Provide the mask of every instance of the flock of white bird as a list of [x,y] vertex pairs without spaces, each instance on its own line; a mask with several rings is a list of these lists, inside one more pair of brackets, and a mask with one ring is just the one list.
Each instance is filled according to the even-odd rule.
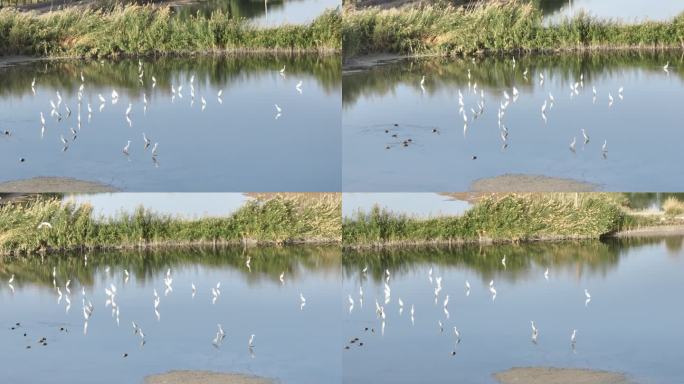
[[[81,84],[77,92],[76,111],[76,125],[69,128],[68,138],[63,134],[59,134],[63,152],[67,150],[76,140],[81,131],[82,123],[81,115],[86,89],[86,80],[81,70],[80,75]],[[50,99],[50,111],[49,115],[57,123],[71,119],[72,111],[63,98],[60,91],[56,91],[56,100]],[[145,151],[152,147],[151,154],[154,165],[158,167],[158,142],[154,142],[142,131],[142,137]],[[183,99],[183,84],[176,86],[171,83],[170,92],[171,103],[174,103],[176,99]],[[189,80],[190,98],[190,107],[194,106],[196,98],[195,85],[195,76],[191,75]],[[132,128],[133,103],[129,102],[123,116],[128,126]],[[144,86],[146,77],[143,62],[138,60],[138,81],[141,87]],[[48,122],[44,113],[40,112],[41,139],[45,136]],[[107,104],[108,99],[100,93],[96,96],[99,103],[98,111],[102,112]],[[117,105],[120,97],[116,89],[112,89],[110,101],[112,105]],[[86,102],[87,122],[91,122],[94,110],[90,102]],[[121,152],[126,156],[130,155],[132,140],[128,139]],[[146,114],[148,109],[148,97],[144,90],[142,94],[143,108],[143,113]],[[275,119],[278,120],[284,112],[281,106],[274,104],[275,110]],[[207,100],[204,95],[200,95],[201,111],[207,109]],[[299,95],[303,93],[303,83],[300,79],[294,88]],[[216,99],[219,104],[223,104],[223,89],[217,91]],[[31,89],[34,96],[36,95],[36,78],[34,77],[31,83]],[[149,76],[152,89],[156,88],[157,80],[154,76]],[[286,78],[286,65],[278,71],[281,77]],[[26,159],[21,158],[22,163]]]
[[[384,297],[375,298],[375,311],[377,319],[380,323],[380,333],[384,336],[385,328],[387,317],[387,307],[392,304],[391,288],[389,284],[391,275],[390,271],[386,269],[384,275]],[[441,293],[443,289],[442,282],[442,276],[433,276],[433,268],[431,267],[428,272],[428,279],[433,288],[435,306],[441,304],[444,315],[444,321],[447,322],[450,318],[450,313],[448,307],[450,298],[448,293],[441,300]],[[356,301],[363,309],[364,297],[363,285],[361,284],[358,289],[357,301],[350,292],[347,296],[348,305],[348,312],[351,315],[355,308]],[[534,320],[531,320],[531,340],[534,344],[538,343],[540,331]],[[488,290],[492,301],[495,301],[497,297],[497,291],[494,280],[490,280]],[[571,329],[569,340],[572,350],[575,351],[578,329]],[[461,332],[457,326],[453,325],[453,334],[455,346],[461,343]],[[398,308],[398,313],[401,317],[404,311],[405,304],[401,297],[398,297],[396,301]],[[416,309],[414,304],[411,304],[409,312],[411,325],[415,325],[415,317]],[[467,279],[464,284],[464,295],[469,298],[471,291],[471,284]],[[591,301],[591,295],[588,289],[584,289],[585,302],[584,302],[586,308]],[[444,333],[445,325],[441,318],[436,322],[440,333]],[[550,277],[550,271],[547,267],[544,273],[544,280],[549,281]],[[361,272],[363,277],[361,281],[365,280],[368,269],[367,265]],[[506,256],[503,256],[501,263],[503,269],[506,269]],[[351,340],[351,344],[363,345],[363,343],[356,343],[360,340],[357,338]],[[455,348],[450,354],[456,355]],[[349,345],[344,347],[349,350]],[[368,331],[368,327],[364,330]],[[374,327],[371,331],[375,331]]]
[[[471,107],[466,106],[464,95],[459,88],[458,93],[459,116],[463,118],[463,135],[467,135],[470,124],[485,113],[485,93],[483,89],[478,89],[478,82],[471,82],[471,70],[467,69],[468,93],[474,95],[478,98]],[[503,149],[508,147],[509,130],[506,125],[505,118],[508,108],[518,100],[520,93],[516,86],[512,86],[510,94],[508,90],[502,90],[502,97],[499,103],[497,113],[497,120]],[[548,121],[548,115],[555,105],[556,100],[552,93],[548,92],[541,107],[541,117],[545,125]],[[570,99],[580,96],[585,87],[584,74],[580,74],[578,81],[572,83],[569,87],[569,95]],[[607,158],[608,147],[607,139],[604,139],[601,149],[601,153],[604,159]],[[607,105],[610,109],[616,100],[610,90],[607,95]],[[569,148],[571,152],[576,153],[577,137],[575,136],[570,141]],[[585,145],[589,143],[590,138],[585,128],[580,130]],[[592,103],[597,104],[598,91],[595,86],[592,86]],[[624,99],[624,87],[620,86],[617,91],[617,96],[620,101]],[[420,82],[421,92],[426,93],[425,85],[426,76],[422,75]],[[543,88],[545,80],[544,72],[539,72],[539,86]],[[528,75],[529,71],[526,67],[522,73],[524,81],[529,83]],[[669,76],[669,61],[662,68]],[[410,146],[412,139],[402,141],[404,147]],[[514,72],[516,67],[515,56],[511,61]],[[433,128],[432,133],[439,133],[439,129]],[[386,145],[384,149],[390,149],[391,145]],[[470,116],[466,111],[467,107],[470,111]],[[387,128],[384,133],[391,133]],[[391,136],[397,138],[397,133]]]
[[[120,326],[120,319],[121,307],[118,301],[119,288],[112,281],[104,288],[105,296],[105,309],[110,310],[117,327]],[[52,275],[52,282],[59,306],[64,299],[66,314],[70,312],[72,301],[71,279],[67,278],[62,291],[62,285],[58,285],[58,275],[57,268],[53,266]],[[89,322],[95,311],[95,306],[87,295],[85,287],[81,286],[81,292],[83,321],[83,334],[87,336]],[[173,277],[170,267],[163,278],[164,289],[163,295],[167,296],[173,292]],[[157,289],[153,288],[153,307],[156,320],[161,322],[160,306],[162,298]],[[219,322],[217,331],[211,343],[214,347],[220,348],[226,338],[226,333]],[[132,319],[131,322],[134,334],[139,337],[139,344],[142,348],[146,343],[146,336],[141,326]],[[221,283],[220,281],[210,288],[211,302],[213,306],[221,295]],[[247,343],[249,355],[254,359],[255,334],[251,334]],[[307,303],[304,293],[299,292],[299,310],[304,310]],[[15,294],[15,276],[13,273],[7,283],[11,292]],[[123,286],[127,285],[130,278],[129,270],[123,269]],[[190,287],[190,296],[194,299],[198,289],[193,281]],[[251,257],[248,256],[245,261],[245,268],[251,273]],[[279,277],[280,284],[285,286],[285,272],[282,272]],[[50,224],[46,222],[40,224],[37,228],[52,228]],[[88,266],[88,254],[83,258],[84,266]],[[107,265],[105,272],[110,274],[110,269]],[[124,353],[121,357],[128,357],[128,353]],[[41,343],[47,340],[43,338]]]

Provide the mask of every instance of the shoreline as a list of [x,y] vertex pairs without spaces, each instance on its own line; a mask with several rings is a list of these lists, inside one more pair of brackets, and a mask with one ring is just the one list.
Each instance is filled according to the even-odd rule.
[[146,376],[144,379],[144,384],[184,384],[188,383],[201,384],[267,384],[275,382],[266,378],[235,373],[226,373],[209,371],[191,370],[173,370],[168,372]]
[[[337,48],[311,49],[258,48],[260,49],[234,48],[236,49],[214,50],[181,52],[179,51],[144,53],[122,53],[115,56],[107,57],[107,59],[115,61],[120,60],[139,58],[143,59],[146,58],[190,58],[199,56],[208,57],[212,56],[216,57],[265,56],[304,56],[308,55],[327,56],[341,55],[341,50]],[[88,61],[97,61],[97,58],[87,56],[75,55],[65,55],[47,56],[20,54],[4,53],[0,52],[0,69],[13,66],[43,61],[75,60]]]
[[404,60],[412,59],[431,58],[485,58],[498,56],[503,58],[512,54],[517,57],[530,56],[528,57],[541,56],[556,56],[572,54],[574,55],[585,54],[619,52],[684,52],[684,44],[676,46],[627,46],[595,47],[558,48],[538,50],[515,49],[507,50],[489,50],[479,51],[475,54],[451,54],[443,52],[404,53],[382,52],[372,52],[349,56],[343,56],[342,61],[342,75],[350,73],[367,71],[380,66],[391,64]]
[[246,248],[275,248],[301,246],[334,246],[341,242],[337,239],[314,238],[308,239],[290,239],[281,241],[271,240],[263,240],[251,238],[246,238],[239,240],[213,240],[191,241],[168,241],[148,242],[137,244],[106,245],[88,246],[84,245],[67,247],[51,247],[41,248],[30,252],[24,251],[0,251],[0,260],[6,257],[22,257],[36,255],[49,255],[79,252],[120,251],[134,251],[186,249],[217,249],[241,247]]
[[622,230],[606,234],[599,237],[579,235],[573,236],[545,236],[527,239],[496,239],[483,237],[479,239],[447,239],[392,241],[361,244],[342,244],[342,251],[362,251],[407,248],[436,247],[443,247],[477,245],[495,245],[518,244],[549,243],[555,243],[586,240],[616,239],[665,237],[684,236],[684,224],[681,225],[645,226],[637,228]]
[[516,367],[505,371],[496,373],[492,376],[501,384],[562,384],[566,383],[581,384],[626,384],[630,383],[624,374],[600,370],[575,368],[537,367]]

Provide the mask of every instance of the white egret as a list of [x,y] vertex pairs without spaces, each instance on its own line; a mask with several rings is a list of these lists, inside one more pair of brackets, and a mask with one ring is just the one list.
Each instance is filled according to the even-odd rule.
[[582,134],[584,139],[584,143],[587,144],[590,140],[590,139],[584,128],[582,128],[581,131]]
[[159,143],[155,142],[152,150],[152,154],[153,158],[157,156],[157,152],[158,144]]
[[98,97],[101,103],[105,103],[106,101],[106,100],[103,96],[102,94],[98,94]]
[[576,137],[573,137],[573,139],[570,144],[569,147],[570,151],[575,152],[576,148]]
[[125,112],[125,114],[127,117],[130,116],[132,109],[132,103],[129,103],[127,108]]
[[454,335],[456,338],[456,343],[459,344],[461,340],[460,335],[460,333],[456,326],[453,327]]
[[577,330],[575,329],[573,329],[570,340],[571,340],[571,344],[576,344],[576,340]]
[[40,112],[40,117],[41,125],[44,126],[45,126],[45,119],[43,113],[44,112]]
[[128,140],[126,145],[125,146],[122,151],[125,155],[129,155],[129,150],[131,142],[131,140]]
[[[48,222],[41,222],[37,227],[37,229],[48,228],[48,229],[52,229],[52,224]],[[56,273],[56,269],[53,269],[53,278],[55,277]]]
[[8,284],[12,284],[15,278],[15,276],[16,275],[12,274],[10,279],[8,280]]
[[423,87],[425,83],[425,76],[423,75],[420,82],[420,86]]
[[489,290],[492,295],[492,300],[493,302],[496,298],[497,292],[494,286],[494,282],[492,279],[489,284]]
[[146,149],[150,146],[151,142],[144,132],[142,134],[144,142],[144,148]]
[[279,73],[281,74],[285,74],[286,66],[285,64],[282,68],[283,69],[280,69]]
[[544,273],[544,277],[548,282],[549,278],[549,268],[546,268],[545,272]]
[[251,334],[248,342],[248,346],[253,349],[254,345],[255,334]]
[[296,88],[297,92],[300,94],[302,94],[302,88],[303,82],[301,80],[297,83]]
[[501,263],[506,270],[506,255],[504,255],[501,261]]
[[602,146],[602,151],[603,153],[607,153],[608,152],[607,145],[607,140],[604,140],[604,142]]

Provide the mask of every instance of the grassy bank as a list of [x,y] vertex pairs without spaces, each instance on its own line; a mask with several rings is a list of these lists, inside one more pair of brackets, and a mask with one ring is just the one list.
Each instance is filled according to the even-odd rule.
[[493,242],[517,242],[543,240],[582,239],[595,239],[628,228],[634,228],[651,219],[630,216],[625,213],[623,195],[595,193],[577,194],[548,194],[515,194],[493,195],[483,198],[461,216],[426,218],[417,218],[391,212],[377,208],[368,213],[359,213],[353,218],[342,220],[343,245],[347,247],[369,247],[393,245]]
[[[156,214],[141,207],[133,214],[123,214],[110,218],[94,217],[92,207],[87,204],[64,203],[59,199],[38,196],[28,201],[19,203],[9,203],[0,207],[0,254],[25,254],[34,252],[91,249],[102,249],[149,248],[171,246],[250,243],[275,244],[300,243],[332,243],[340,241],[341,223],[341,199],[338,194],[326,194],[313,199],[306,199],[299,196],[279,195],[267,198],[258,198],[248,202],[229,217],[185,220],[173,216]],[[52,228],[37,228],[42,221],[50,223]]]
[[46,56],[105,57],[133,55],[187,54],[212,52],[285,51],[311,51],[318,52],[339,51],[341,47],[341,14],[336,11],[330,11],[320,16],[308,25],[287,25],[268,28],[256,27],[241,19],[234,19],[218,10],[207,17],[200,15],[185,17],[174,17],[168,7],[160,7],[127,5],[108,12],[91,10],[69,9],[40,15],[8,9],[0,9],[0,54],[22,54]]
[[548,51],[553,50],[631,49],[644,48],[682,48],[684,44],[684,13],[669,21],[661,22],[648,21],[637,24],[626,24],[615,21],[598,19],[583,15],[552,25],[544,25],[541,12],[529,3],[514,2],[507,4],[488,4],[472,7],[430,6],[421,8],[345,10],[342,26],[343,49],[345,57],[374,53],[467,55],[491,52],[499,53]]

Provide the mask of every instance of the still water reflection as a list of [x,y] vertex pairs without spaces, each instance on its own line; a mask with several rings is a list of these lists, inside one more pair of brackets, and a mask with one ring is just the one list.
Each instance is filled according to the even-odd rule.
[[[296,56],[224,56],[191,58],[163,58],[143,62],[143,85],[139,81],[139,63],[133,60],[109,62],[55,61],[37,62],[0,69],[0,130],[8,132],[0,137],[0,161],[6,165],[0,175],[0,182],[42,176],[70,177],[103,183],[125,191],[318,191],[339,190],[341,166],[340,117],[340,59],[334,56]],[[81,71],[84,77],[82,100],[78,102]],[[45,119],[44,130],[41,123],[41,111]],[[35,95],[30,87],[34,77]],[[150,142],[146,147],[143,132]]]
[[[44,258],[36,257],[0,261],[0,330],[1,335],[0,356],[3,381],[15,383],[47,383],[62,382],[85,383],[138,383],[147,375],[180,369],[237,372],[273,378],[284,383],[306,383],[339,382],[341,366],[338,344],[341,320],[336,309],[340,291],[340,254],[337,248],[293,247],[287,248],[174,250],[155,252],[112,252],[90,253],[86,264],[81,254]],[[94,309],[85,335],[82,297],[82,288]],[[111,290],[111,283],[117,288],[115,301],[119,309],[119,325],[111,305],[106,307],[106,289]],[[221,323],[227,335],[220,345],[211,345],[217,331],[217,323]],[[133,332],[132,320],[143,330],[145,343]],[[154,290],[159,293],[158,319],[155,313]],[[220,281],[220,292],[214,304],[212,291]],[[53,267],[62,299],[53,285]],[[170,291],[165,281],[169,268],[172,281]],[[255,333],[254,347],[249,351],[248,340]],[[301,308],[300,293],[306,297],[306,305]],[[43,337],[47,338],[47,347],[36,342]],[[69,279],[71,295],[67,293],[65,285]],[[13,274],[14,278],[11,289],[7,282]],[[191,284],[196,285],[196,294],[192,293]],[[17,321],[22,325],[12,331]]]
[[[345,313],[343,344],[352,346],[343,353],[345,383],[408,383],[424,381],[427,376],[433,382],[495,383],[491,374],[514,367],[541,366],[572,367],[624,372],[638,383],[669,383],[683,381],[679,349],[684,337],[680,324],[684,321],[684,308],[679,304],[678,293],[683,290],[684,253],[682,236],[659,239],[551,243],[520,246],[493,246],[444,249],[432,248],[357,253],[346,251],[343,257]],[[531,319],[539,330],[536,344],[532,342]],[[573,329],[577,329],[577,342],[573,349],[569,339]],[[385,321],[376,311],[376,299],[385,312]],[[457,344],[453,326],[459,329],[461,342]],[[348,343],[357,336],[364,345]],[[591,294],[591,302],[586,301],[585,288]],[[490,280],[496,292],[495,300],[490,290]],[[349,310],[348,294],[355,303]],[[360,289],[364,294],[361,306]]]
[[[630,53],[535,56],[517,57],[515,65],[510,57],[502,58],[491,57],[477,60],[429,59],[406,60],[365,71],[351,71],[343,76],[343,190],[375,192],[392,191],[417,192],[468,190],[474,180],[512,173],[518,173],[570,178],[595,184],[600,189],[612,191],[673,191],[683,187],[677,166],[684,158],[676,146],[667,143],[684,141],[684,131],[678,128],[682,113],[673,100],[684,97],[683,74],[684,63],[678,53]],[[670,66],[667,73],[662,67],[669,60]],[[585,143],[583,128],[589,140]]]

